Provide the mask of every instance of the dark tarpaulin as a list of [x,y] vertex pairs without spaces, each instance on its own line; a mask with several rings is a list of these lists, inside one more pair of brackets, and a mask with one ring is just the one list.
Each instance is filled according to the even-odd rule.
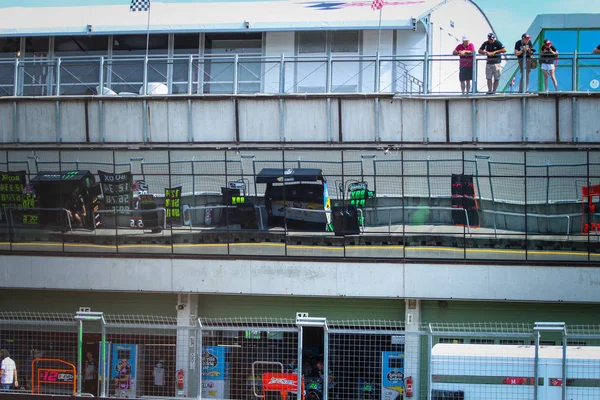
[[326,180],[321,169],[305,168],[287,168],[283,169],[279,168],[263,168],[256,177],[256,183],[273,183],[296,182],[308,182],[321,181],[325,182]]

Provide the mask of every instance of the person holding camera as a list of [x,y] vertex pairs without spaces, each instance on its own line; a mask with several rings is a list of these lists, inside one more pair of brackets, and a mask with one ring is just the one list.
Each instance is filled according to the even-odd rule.
[[497,89],[502,71],[501,58],[501,54],[506,52],[504,45],[496,39],[495,33],[488,33],[488,40],[482,44],[479,50],[479,54],[483,54],[487,55],[486,70],[486,75],[488,90],[487,94],[493,94]]
[[555,76],[555,64],[558,57],[558,52],[549,39],[545,39],[543,43],[540,54],[541,65],[544,77],[544,85],[545,91],[548,91],[548,76],[552,79],[554,86],[555,90],[558,91],[558,85],[557,80]]
[[[535,50],[531,41],[531,36],[526,33],[524,33],[521,38],[521,40],[516,41],[514,48],[514,54],[517,56],[519,69],[521,74],[521,78],[519,82],[519,91],[522,92],[523,90],[523,68],[526,64],[526,79],[527,85],[530,81],[529,77],[531,70],[533,67],[533,63],[532,56]],[[525,55],[525,62],[522,60]]]

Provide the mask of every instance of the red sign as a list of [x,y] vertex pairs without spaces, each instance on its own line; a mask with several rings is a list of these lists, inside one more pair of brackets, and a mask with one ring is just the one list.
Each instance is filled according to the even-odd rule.
[[532,381],[532,378],[518,377],[505,377],[502,383],[508,385],[526,385],[530,384],[529,381]]
[[298,374],[289,373],[264,373],[262,376],[262,387],[264,391],[274,391],[281,392],[285,391],[289,392],[293,392],[297,391]]

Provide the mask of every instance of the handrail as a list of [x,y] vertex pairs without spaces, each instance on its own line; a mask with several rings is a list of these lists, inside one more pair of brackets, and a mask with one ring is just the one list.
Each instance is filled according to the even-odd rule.
[[[291,56],[251,54],[213,55],[187,54],[167,55],[165,50],[165,54],[143,56],[122,55],[86,56],[63,56],[38,59],[31,57],[8,59],[0,59],[0,65],[13,65],[15,70],[12,82],[0,85],[0,87],[14,87],[13,93],[17,96],[23,93],[21,89],[25,86],[35,86],[56,85],[59,90],[49,90],[41,95],[62,94],[61,85],[66,87],[87,86],[91,91],[96,86],[104,86],[105,80],[103,68],[106,65],[118,65],[126,63],[143,63],[143,70],[147,70],[149,64],[163,63],[169,65],[176,63],[183,63],[187,65],[211,63],[230,63],[238,66],[242,63],[273,64],[280,64],[280,68],[289,63],[320,63],[328,66],[325,79],[316,86],[320,87],[331,80],[334,73],[331,63],[375,63],[376,77],[375,85],[367,91],[381,94],[394,85],[404,84],[404,89],[399,93],[413,93],[415,84],[425,94],[431,92],[431,82],[423,82],[422,79],[427,79],[427,75],[421,76],[421,69],[428,70],[431,63],[454,62],[458,57],[451,54],[432,54],[364,55],[360,54],[344,55],[312,56],[301,55]],[[96,69],[100,66],[100,77],[87,74],[76,82],[67,83],[60,79],[61,72],[70,65],[78,65],[89,62]],[[48,75],[52,72],[54,76],[48,82],[27,83],[20,81],[18,70],[28,69],[32,66],[48,66]],[[591,53],[581,53],[575,52],[561,55],[561,62],[569,61],[573,76],[576,76],[581,63],[587,60],[595,60],[600,57]],[[381,75],[381,63],[390,63],[398,64],[393,67],[397,76],[383,88],[379,86]],[[140,83],[135,80],[115,83],[115,86],[141,84],[144,89],[149,81],[145,74]],[[237,87],[243,81],[234,76],[233,81],[222,81],[233,85],[233,94],[237,94]],[[513,63],[519,59],[513,55],[504,55],[503,60]],[[482,55],[474,54],[475,63],[482,62],[486,57]],[[262,82],[265,76],[259,74],[253,82]],[[406,68],[407,63],[415,64],[419,67]],[[362,66],[356,75],[366,73]],[[578,86],[571,91],[580,91]],[[169,79],[164,74],[165,82]],[[287,92],[284,87],[280,92]],[[216,79],[213,83],[221,83]],[[474,85],[474,92],[478,91]]]
[[[372,207],[363,209],[366,211],[387,211],[404,209],[415,210],[419,210],[424,208],[432,210],[444,210],[455,211],[462,210],[465,214],[465,218],[467,230],[469,235],[471,235],[469,218],[467,210],[463,208],[444,207],[432,206],[428,206],[401,206],[379,207]],[[392,232],[391,231],[391,213],[388,213],[389,217],[388,228],[388,233]]]
[[[146,209],[144,210],[140,209],[118,210],[94,210],[92,214],[94,220],[96,214],[109,214],[107,213],[116,214],[137,213],[146,213],[150,212],[163,211],[163,225],[162,229],[166,229],[166,224],[167,226],[166,219],[167,219],[166,214],[166,208],[155,208],[153,209]],[[96,228],[93,229],[96,230]]]
[[[547,218],[567,218],[567,230],[566,234],[568,240],[570,237],[571,217],[577,217],[582,215],[576,213],[564,214],[557,214],[545,215],[547,214],[518,213],[501,211],[487,210],[482,210],[483,213],[487,213],[494,214],[514,216],[524,217]],[[497,228],[496,219],[494,216],[494,230],[495,236],[497,239]]]
[[66,215],[66,220],[68,224],[69,229],[72,233],[72,226],[70,218],[68,216],[68,210],[64,208],[26,208],[24,209],[16,207],[6,207],[5,209],[9,211],[10,219],[10,226],[14,228],[15,227],[14,220],[12,212],[15,210],[24,212],[33,211],[64,211]]
[[[233,205],[216,205],[212,206],[206,205],[204,206],[193,206],[186,209],[185,212],[197,210],[214,209],[237,209],[237,206]],[[265,230],[264,226],[263,217],[263,210],[262,212],[263,205],[254,205],[254,208],[259,210],[260,230]],[[191,217],[189,218],[190,224],[189,224],[191,231],[193,227],[193,222]]]

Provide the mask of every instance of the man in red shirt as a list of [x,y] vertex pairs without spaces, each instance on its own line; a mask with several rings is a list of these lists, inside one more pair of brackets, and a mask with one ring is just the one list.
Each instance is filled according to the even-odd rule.
[[461,90],[462,94],[468,94],[471,89],[471,83],[473,72],[473,61],[475,50],[474,46],[465,35],[462,38],[462,43],[457,46],[453,51],[453,55],[460,55],[459,68],[459,78],[461,86]]

